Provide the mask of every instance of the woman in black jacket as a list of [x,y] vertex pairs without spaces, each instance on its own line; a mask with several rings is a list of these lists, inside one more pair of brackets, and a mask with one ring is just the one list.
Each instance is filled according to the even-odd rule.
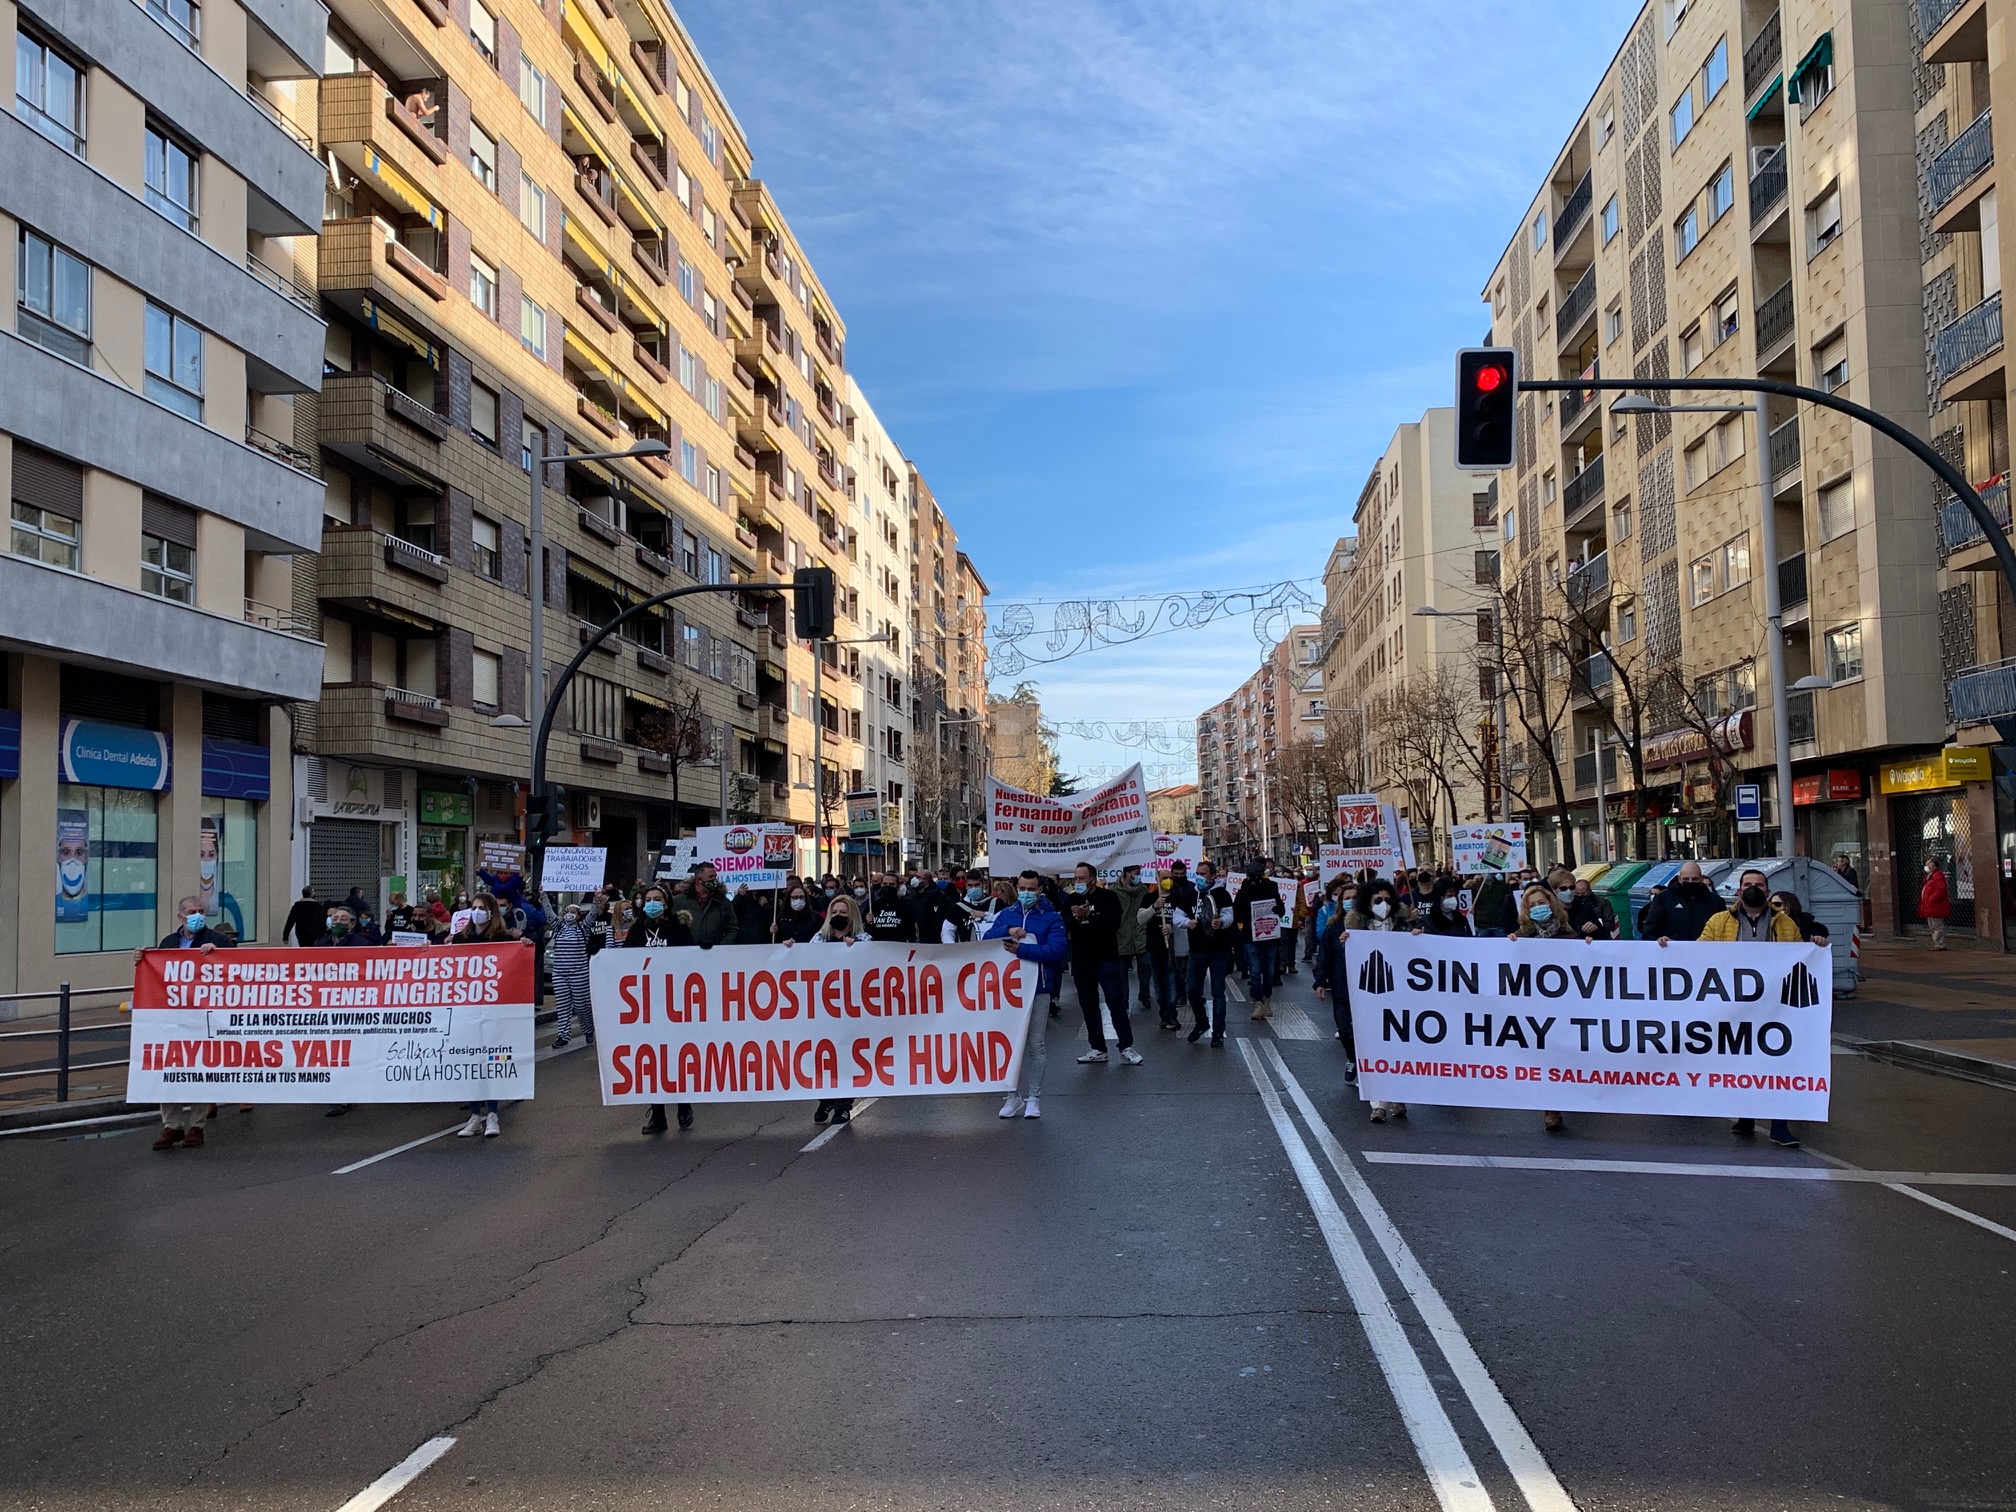
[[[654,884],[644,891],[637,921],[621,941],[624,948],[658,948],[691,947],[695,944],[691,931],[669,907],[669,897],[665,888]],[[668,1127],[663,1104],[653,1104],[641,1132],[646,1135],[663,1134]],[[677,1104],[678,1125],[683,1131],[694,1124],[691,1104]]]
[[1443,936],[1471,937],[1474,933],[1471,921],[1461,910],[1458,881],[1453,877],[1445,876],[1435,881],[1420,919],[1420,926],[1424,934]]
[[781,942],[806,943],[819,931],[824,922],[824,902],[815,907],[806,887],[801,884],[790,887],[783,910],[779,913],[775,939]]
[[774,941],[777,922],[778,895],[775,890],[757,892],[739,884],[731,902],[737,919],[736,944],[768,944]]

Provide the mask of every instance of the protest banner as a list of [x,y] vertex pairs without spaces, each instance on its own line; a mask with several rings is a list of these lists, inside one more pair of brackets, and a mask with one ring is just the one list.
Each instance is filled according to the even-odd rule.
[[1409,864],[1393,805],[1382,803],[1375,794],[1338,795],[1336,803],[1339,845],[1321,847],[1325,880],[1341,872],[1352,873],[1368,869],[1378,875],[1390,876],[1400,866]]
[[[1153,836],[1153,861],[1143,865],[1143,878],[1159,881],[1170,873],[1174,865],[1180,862],[1193,874],[1204,857],[1202,837],[1195,835],[1158,833]],[[1121,876],[1121,865],[1100,868],[1100,880],[1109,882]]]
[[687,876],[693,866],[704,862],[713,865],[721,882],[731,893],[738,884],[757,891],[783,888],[796,867],[797,832],[793,824],[773,823],[699,827],[691,838],[666,840],[656,875],[661,879],[676,880]]
[[857,1096],[936,1095],[1014,1090],[1040,969],[1007,953],[998,942],[927,946],[864,942],[846,946],[734,946],[600,951],[591,961],[591,990],[603,1103],[768,1101]]
[[1145,869],[1155,863],[1154,831],[1148,815],[1143,768],[1138,763],[1117,778],[1088,793],[1065,798],[1040,797],[987,778],[988,854],[992,874],[1011,876],[1028,867],[1043,873],[1067,875],[1082,860],[1102,872],[1138,863]]
[[1496,1108],[1825,1120],[1830,1096],[1832,970],[1825,947],[1805,945],[1495,940],[1359,931],[1348,935],[1345,948],[1362,1099]]
[[533,948],[527,942],[416,949],[398,946],[313,950],[242,948],[213,951],[148,950],[141,953],[132,1000],[132,1045],[126,1098],[133,1102],[347,1103],[471,1101],[478,1098],[527,1099],[534,1091]]
[[605,879],[607,851],[605,847],[547,847],[544,852],[541,875],[541,886],[546,892],[594,891],[601,888]]
[[1455,870],[1462,875],[1515,872],[1527,866],[1527,831],[1524,823],[1504,822],[1480,824],[1456,824],[1449,827],[1451,860]]

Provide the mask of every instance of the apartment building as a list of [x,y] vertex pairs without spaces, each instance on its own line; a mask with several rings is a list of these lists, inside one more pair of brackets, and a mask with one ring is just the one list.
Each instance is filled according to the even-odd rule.
[[1024,683],[1006,698],[993,698],[987,702],[992,775],[1001,782],[1026,792],[1048,795],[1060,774],[1055,746],[1044,720],[1041,704],[1033,685]]
[[1193,782],[1151,790],[1148,795],[1149,821],[1157,833],[1182,834],[1197,834],[1200,787]]
[[1291,810],[1277,799],[1277,761],[1293,742],[1319,740],[1324,722],[1320,692],[1310,692],[1305,685],[1322,671],[1323,632],[1320,624],[1291,627],[1252,674],[1227,699],[1202,712],[1195,721],[1198,775],[1195,814],[1207,853],[1222,856],[1265,854],[1286,860],[1304,838]]
[[[783,820],[799,826],[804,866],[844,827],[843,792],[865,770],[858,480],[848,458],[844,325],[751,162],[749,142],[675,15],[657,0],[559,6],[529,0],[334,0],[316,127],[328,178],[317,281],[329,326],[313,440],[326,478],[321,558],[302,596],[328,646],[320,702],[298,739],[307,836],[295,872],[319,891],[455,888],[522,839],[530,735],[548,687],[598,624],[672,587],[787,582],[798,566],[820,562],[839,573],[840,637],[815,672],[811,649],[790,639],[785,603],[766,594],[704,593],[638,616],[590,655],[566,691],[548,750],[550,779],[568,790],[561,841],[607,846],[612,878],[641,876],[668,835],[720,820]],[[544,456],[544,561],[530,559],[530,473]],[[530,667],[531,593],[543,594],[545,682]],[[664,444],[662,456],[610,458],[647,441]]]
[[1416,828],[1421,854],[1434,854],[1433,836],[1446,824],[1483,818],[1486,798],[1479,771],[1490,763],[1464,757],[1463,747],[1480,751],[1490,737],[1478,727],[1491,716],[1479,686],[1491,663],[1492,623],[1498,580],[1496,479],[1454,468],[1454,410],[1439,407],[1398,428],[1372,468],[1354,506],[1355,547],[1347,553],[1341,540],[1327,567],[1322,651],[1325,711],[1333,743],[1358,754],[1358,790],[1376,792]]
[[[1770,400],[1762,436],[1745,412],[1612,415],[1608,395],[1581,391],[1519,399],[1515,468],[1500,477],[1506,636],[1520,711],[1513,743],[1515,796],[1539,820],[1542,853],[1727,853],[1775,838],[1739,839],[1730,818],[1737,780],[1763,784],[1768,832],[1789,805],[1803,849],[1855,859],[1881,927],[1896,927],[1900,878],[1943,841],[1935,815],[1881,800],[1909,767],[1945,764],[1948,723],[1939,635],[1942,590],[1929,479],[1904,451],[1834,412]],[[1929,73],[1913,66],[1915,5],[1902,0],[1652,0],[1639,14],[1484,287],[1495,339],[1516,348],[1528,377],[1773,375],[1836,392],[1914,425],[1926,415],[1928,345],[1960,349],[1923,297],[1930,235],[1902,234],[1916,217]],[[1790,729],[1771,727],[1765,612],[1766,578],[1775,578],[1784,607]],[[1795,792],[1770,791],[1778,740],[1791,742]],[[1612,828],[1594,834],[1599,739]],[[1956,370],[1948,398],[1972,397],[1986,380]],[[1767,559],[1763,498],[1769,502],[1777,559]]]
[[16,299],[0,343],[0,468],[10,491],[10,535],[0,561],[0,991],[101,987],[131,981],[131,951],[177,929],[185,896],[247,940],[272,941],[287,910],[292,731],[286,702],[317,695],[322,650],[292,616],[292,561],[319,545],[321,484],[293,442],[295,401],[318,387],[324,327],[290,272],[320,225],[324,170],[289,115],[296,80],[312,80],[324,56],[320,9],[274,0],[0,0],[0,39],[14,63],[0,120],[0,224],[15,255]]
[[910,777],[916,828],[909,837],[908,857],[923,866],[964,865],[976,859],[984,839],[984,786],[989,750],[986,686],[986,588],[927,482],[913,464],[907,467],[911,531],[913,683]]
[[903,837],[910,832],[907,755],[911,732],[908,699],[912,646],[910,622],[911,539],[907,465],[850,374],[845,388],[849,441],[847,466],[853,482],[858,519],[853,568],[859,599],[862,669],[858,683],[863,769],[850,773],[851,793],[878,795],[881,831],[875,836],[850,835],[844,847],[849,870],[900,867]]

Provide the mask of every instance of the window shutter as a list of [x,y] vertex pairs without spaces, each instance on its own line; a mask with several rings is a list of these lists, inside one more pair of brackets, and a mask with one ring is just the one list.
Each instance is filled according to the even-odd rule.
[[74,462],[17,442],[13,449],[12,499],[70,520],[82,522],[83,468]]
[[186,506],[148,493],[143,495],[142,523],[143,533],[194,550],[197,543],[197,512]]

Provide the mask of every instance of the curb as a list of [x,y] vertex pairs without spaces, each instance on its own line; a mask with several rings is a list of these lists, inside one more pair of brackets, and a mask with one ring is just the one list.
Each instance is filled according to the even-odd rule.
[[2016,1091],[2016,1065],[1966,1054],[1923,1043],[1897,1040],[1857,1042],[1855,1048],[1875,1058],[1903,1066],[1957,1077]]

